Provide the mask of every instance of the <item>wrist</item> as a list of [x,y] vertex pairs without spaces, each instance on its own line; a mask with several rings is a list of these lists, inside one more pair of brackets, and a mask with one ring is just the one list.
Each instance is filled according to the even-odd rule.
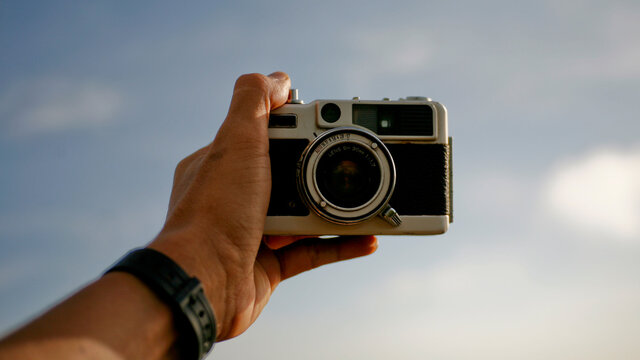
[[182,233],[173,232],[169,235],[164,233],[159,234],[148,246],[148,248],[158,251],[169,257],[181,267],[184,271],[200,280],[205,295],[214,312],[216,319],[217,338],[219,339],[223,330],[223,326],[227,307],[225,302],[227,290],[228,277],[225,269],[220,260],[221,259],[216,253],[215,249],[204,241],[196,241],[197,237]]
[[201,282],[196,278],[185,272],[183,268],[172,259],[161,252],[150,248],[144,248],[131,251],[110,268],[106,273],[121,272],[131,274],[139,280],[170,308],[173,314],[175,328],[180,336],[178,338],[177,347],[182,358],[201,360],[211,349],[216,339],[217,330],[215,317],[209,302],[204,293]]

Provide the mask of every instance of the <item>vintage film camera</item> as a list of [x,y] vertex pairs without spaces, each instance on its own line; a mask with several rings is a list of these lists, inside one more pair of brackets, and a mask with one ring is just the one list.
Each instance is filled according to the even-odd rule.
[[443,105],[423,97],[409,97],[395,101],[385,99],[381,101],[349,100],[317,100],[307,104],[298,99],[297,89],[292,89],[289,103],[271,112],[269,122],[269,138],[272,179],[272,191],[264,232],[273,235],[361,235],[440,234],[446,232],[452,219],[451,139],[448,134],[446,109]]

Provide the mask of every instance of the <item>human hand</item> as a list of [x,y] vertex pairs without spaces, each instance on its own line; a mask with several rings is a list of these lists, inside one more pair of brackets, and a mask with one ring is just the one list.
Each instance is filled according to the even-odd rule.
[[289,75],[280,72],[265,76],[257,74],[243,75],[237,80],[228,114],[213,142],[182,160],[177,167],[166,222],[162,230],[150,246],[170,256],[190,274],[199,278],[212,305],[217,321],[218,341],[239,335],[253,323],[266,304],[272,292],[282,280],[321,265],[369,254],[377,249],[377,240],[372,236],[341,237],[333,239],[273,236],[262,237],[269,200],[271,181],[268,134],[268,117],[270,111],[284,104],[287,100],[290,84]]

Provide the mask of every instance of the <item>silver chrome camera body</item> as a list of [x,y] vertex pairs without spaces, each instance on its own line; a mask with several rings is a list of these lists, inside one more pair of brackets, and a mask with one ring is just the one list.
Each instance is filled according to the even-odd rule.
[[264,233],[274,235],[361,235],[368,234],[391,235],[411,234],[418,235],[445,233],[452,219],[451,139],[448,135],[446,107],[423,96],[396,100],[367,101],[356,98],[352,100],[318,100],[305,104],[297,98],[297,90],[293,89],[290,102],[270,113],[269,128],[272,188]]

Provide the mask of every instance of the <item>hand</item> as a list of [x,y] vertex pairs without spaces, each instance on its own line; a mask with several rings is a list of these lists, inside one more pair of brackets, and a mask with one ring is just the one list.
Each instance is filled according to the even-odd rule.
[[167,254],[181,265],[188,273],[199,278],[212,305],[218,324],[218,341],[239,335],[253,323],[266,304],[272,292],[282,280],[321,265],[369,254],[377,249],[377,240],[372,236],[342,237],[331,239],[273,236],[263,237],[264,222],[269,202],[271,183],[268,132],[268,112],[286,103],[291,82],[287,74],[279,72],[266,76],[257,74],[243,75],[237,80],[228,114],[213,142],[182,160],[177,167],[166,222],[162,230],[150,246]]
[[[213,143],[182,160],[177,167],[165,226],[149,246],[167,254],[191,275],[199,278],[216,315],[219,341],[241,334],[255,321],[275,288],[282,280],[321,265],[372,253],[378,247],[374,236],[347,237],[328,239],[306,238],[299,236],[268,236],[263,238],[262,233],[269,200],[271,181],[267,123],[269,111],[285,103],[289,87],[289,77],[283,73],[275,73],[267,77],[255,74],[240,77],[236,84],[229,113]],[[41,359],[84,359],[90,357],[109,359],[146,359],[173,358],[178,355],[176,345],[177,335],[170,308],[141,281],[132,275],[124,272],[111,272],[101,277],[4,339],[0,339],[0,358]]]

